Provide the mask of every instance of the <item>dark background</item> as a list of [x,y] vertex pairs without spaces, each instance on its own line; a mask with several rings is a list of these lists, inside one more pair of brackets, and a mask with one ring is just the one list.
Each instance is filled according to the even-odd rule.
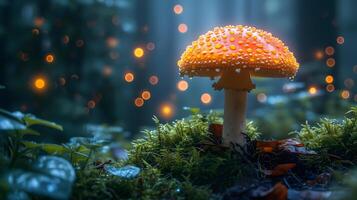
[[[181,108],[185,106],[198,107],[205,111],[223,108],[223,92],[213,91],[209,78],[184,78],[189,87],[186,91],[178,91],[177,84],[180,79],[176,63],[185,47],[202,34],[216,26],[244,24],[257,27],[268,31],[285,42],[294,53],[301,66],[300,70],[293,81],[285,79],[254,79],[258,87],[249,96],[248,118],[255,121],[265,136],[285,137],[287,133],[296,129],[307,120],[314,122],[323,117],[328,116],[341,118],[351,104],[356,104],[357,98],[355,82],[357,75],[357,2],[353,0],[234,0],[185,0],[181,1],[161,0],[21,0],[0,0],[0,84],[6,87],[0,91],[0,107],[12,111],[20,110],[62,124],[67,135],[86,135],[88,125],[97,126],[122,127],[128,131],[126,137],[136,136],[142,128],[153,126],[151,116],[156,115],[164,122],[187,116],[188,112]],[[134,102],[145,90],[150,92],[151,98],[144,101],[143,106],[137,107]],[[202,93],[208,93],[212,98],[208,104],[204,104],[201,100]],[[34,84],[38,79],[45,81],[45,88],[37,89]],[[144,51],[144,55],[140,58],[135,57],[134,51],[138,47]],[[135,76],[131,83],[125,81],[125,74],[129,72]],[[157,77],[158,84],[151,84],[149,80],[153,76]],[[184,9],[181,13],[174,13],[175,5]],[[186,32],[179,32],[180,25],[188,27]],[[333,82],[325,81],[328,74],[334,78]],[[50,62],[48,55],[53,56],[54,60]]]

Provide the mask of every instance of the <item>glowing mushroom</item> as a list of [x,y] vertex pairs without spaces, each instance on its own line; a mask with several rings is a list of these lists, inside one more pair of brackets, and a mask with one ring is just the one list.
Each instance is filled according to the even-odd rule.
[[221,78],[212,86],[217,90],[224,89],[225,93],[224,119],[223,130],[223,142],[226,146],[232,143],[237,143],[242,146],[245,144],[244,137],[241,132],[244,128],[247,94],[251,90],[256,87],[251,80],[251,76],[262,77],[294,77],[299,67],[299,66],[293,54],[283,42],[269,33],[254,27],[244,26],[233,26],[217,27],[203,35],[189,45],[178,62],[178,64],[181,76],[186,75],[190,77],[195,76],[205,76],[213,78],[218,76]]

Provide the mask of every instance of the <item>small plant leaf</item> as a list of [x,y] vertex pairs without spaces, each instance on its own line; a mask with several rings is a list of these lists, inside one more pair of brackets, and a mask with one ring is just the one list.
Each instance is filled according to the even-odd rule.
[[31,141],[23,141],[22,143],[25,147],[30,149],[37,148],[38,148],[44,151],[49,154],[58,154],[62,155],[63,153],[67,152],[67,149],[64,147],[60,145],[48,143],[43,143],[39,144]]
[[19,119],[11,113],[5,110],[1,109],[0,110],[0,130],[21,130],[26,129],[26,127],[24,123]]
[[109,142],[110,141],[95,138],[77,137],[72,137],[70,140],[69,144],[75,146],[82,145],[90,149],[94,148],[98,148],[101,147]]
[[139,174],[141,170],[138,167],[130,165],[118,168],[110,165],[105,165],[104,169],[109,173],[115,176],[117,176],[126,179],[130,179],[134,178]]
[[6,117],[2,115],[0,115],[0,130],[22,130],[26,129],[26,127],[25,125],[21,123],[16,120],[9,118]]
[[7,179],[9,185],[13,188],[17,190],[23,191],[37,195],[49,197],[55,199],[67,199],[71,191],[72,186],[70,182],[64,181],[59,178],[33,172],[29,172],[21,170],[13,170],[8,174]]
[[35,162],[34,167],[35,172],[31,171],[18,170],[14,170],[10,171],[7,175],[7,181],[10,186],[14,189],[20,191],[24,191],[33,194],[48,197],[54,199],[68,199],[72,189],[72,185],[76,177],[74,169],[70,163],[66,160],[62,158],[54,156],[42,156]]
[[57,177],[70,182],[73,183],[76,177],[74,169],[70,163],[66,160],[62,158],[55,156],[43,156],[38,159],[38,160],[35,165],[35,168],[46,174],[50,175],[54,177]]
[[28,127],[35,125],[39,125],[44,126],[55,129],[61,131],[63,131],[63,127],[60,125],[56,124],[56,123],[41,119],[37,118],[34,116],[30,114],[26,114],[23,118],[24,121]]

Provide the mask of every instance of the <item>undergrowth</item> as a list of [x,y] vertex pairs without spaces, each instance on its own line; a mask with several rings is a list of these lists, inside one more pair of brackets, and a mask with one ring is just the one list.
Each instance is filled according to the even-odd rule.
[[[187,180],[196,185],[201,185],[208,186],[216,192],[221,191],[228,186],[232,185],[235,181],[254,176],[249,164],[245,163],[239,155],[231,150],[224,150],[216,149],[214,143],[210,141],[213,135],[208,130],[208,124],[217,119],[212,117],[213,114],[206,116],[200,114],[196,114],[186,119],[178,120],[170,124],[160,124],[157,118],[154,118],[156,126],[156,130],[146,130],[144,139],[139,139],[133,142],[133,147],[129,155],[129,162],[141,167],[150,166],[156,168],[168,176],[182,181]],[[252,123],[248,123],[248,134],[255,139],[259,134]]]
[[[99,160],[105,161],[111,157],[90,157],[85,161],[85,165],[76,163],[71,160],[72,165],[76,167],[77,177],[72,194],[71,199],[219,199],[228,188],[237,184],[251,183],[259,180],[261,173],[253,163],[235,149],[221,147],[214,139],[215,135],[209,131],[209,123],[223,123],[220,115],[214,112],[207,114],[195,112],[190,117],[163,124],[155,117],[153,118],[155,125],[155,129],[143,131],[144,136],[140,139],[135,140],[129,150],[128,160],[114,162],[110,163],[117,167],[132,165],[139,167],[141,171],[137,177],[128,179],[110,175],[102,168],[98,168],[95,162]],[[314,167],[338,169],[342,165],[346,170],[356,166],[357,160],[357,107],[352,107],[343,120],[322,119],[318,124],[314,125],[305,124],[300,131],[296,132],[296,136],[304,143],[307,148],[314,150],[318,154],[308,161]],[[260,134],[253,122],[247,122],[246,133],[252,140],[259,139]],[[347,183],[353,189],[356,178],[351,178]],[[79,153],[88,154],[87,150]],[[93,147],[100,148],[99,143]],[[25,143],[28,147],[31,143]]]
[[343,120],[339,121],[332,119],[321,119],[321,121],[314,126],[312,126],[307,123],[303,125],[301,130],[297,134],[301,141],[309,148],[314,150],[318,152],[321,158],[334,158],[340,160],[350,161],[357,164],[357,105],[349,110]]

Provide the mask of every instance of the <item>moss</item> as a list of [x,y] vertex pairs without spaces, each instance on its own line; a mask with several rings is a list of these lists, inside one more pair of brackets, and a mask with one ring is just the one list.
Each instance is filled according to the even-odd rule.
[[[249,164],[245,163],[238,153],[228,149],[214,149],[215,145],[210,146],[212,134],[208,132],[208,124],[213,121],[220,121],[219,117],[213,113],[206,116],[199,114],[194,115],[189,118],[178,120],[170,124],[160,124],[158,120],[154,118],[156,125],[156,129],[144,131],[146,136],[142,139],[137,140],[133,142],[133,147],[130,152],[129,163],[134,164],[143,168],[148,164],[153,167],[157,168],[160,172],[168,176],[176,179],[180,181],[190,181],[193,185],[210,187],[215,192],[219,192],[232,185],[235,181],[245,177],[251,177],[255,175],[250,168]],[[255,139],[259,134],[253,124],[249,122],[248,127],[248,134]]]
[[159,170],[148,166],[137,178],[130,180],[123,179],[113,176],[109,176],[102,171],[95,169],[86,171],[78,174],[77,183],[73,192],[72,199],[196,199],[200,200],[207,199],[212,196],[211,192],[208,188],[193,186],[189,181],[179,181],[172,178],[168,178],[160,173]]
[[[213,123],[222,123],[222,118],[216,113],[203,114],[195,113],[190,117],[165,124],[161,124],[158,119],[154,118],[156,128],[152,130],[145,130],[143,138],[134,141],[129,153],[129,160],[121,163],[115,163],[120,166],[129,164],[139,166],[143,170],[138,177],[131,180],[127,180],[107,175],[101,170],[90,168],[79,173],[72,199],[184,199],[219,199],[226,189],[238,183],[250,183],[258,180],[256,167],[243,158],[241,154],[232,149],[223,149],[214,144],[213,135],[208,130],[208,124]],[[319,152],[317,156],[306,158],[303,163],[314,168],[318,167],[337,169],[348,162],[352,165],[356,160],[357,150],[356,152],[357,107],[353,107],[344,120],[340,121],[324,119],[315,126],[304,125],[297,135],[307,147]],[[259,138],[260,134],[253,122],[248,122],[246,130],[248,136],[253,139]],[[331,154],[337,157],[341,157],[338,162]],[[346,183],[351,184],[352,179]],[[343,166],[343,170],[348,169]]]
[[346,117],[341,121],[334,120],[330,119],[323,119],[315,126],[311,126],[307,123],[303,125],[301,131],[297,133],[298,136],[307,147],[317,151],[318,153],[323,154],[328,154],[352,161],[357,164],[357,106],[354,107],[352,107],[350,111],[346,113]]

